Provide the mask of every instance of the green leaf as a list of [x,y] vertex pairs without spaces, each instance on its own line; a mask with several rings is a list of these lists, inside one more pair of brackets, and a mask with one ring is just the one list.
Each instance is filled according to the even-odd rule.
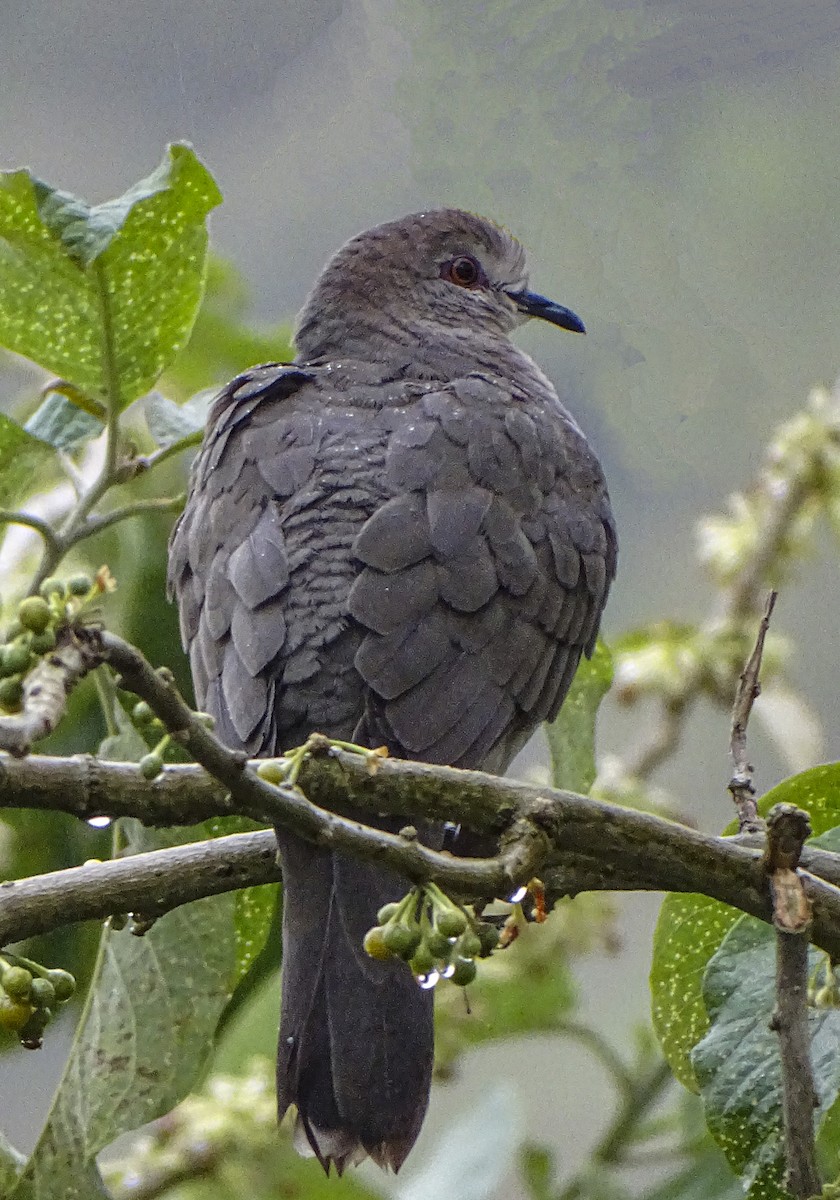
[[[783,1184],[785,1165],[782,1122],[782,1088],[778,1035],[770,1027],[775,1004],[775,931],[768,924],[744,915],[733,926],[710,961],[703,981],[703,994],[712,1026],[692,1052],[692,1062],[704,1101],[707,1124],[753,1200],[786,1200],[789,1194]],[[833,1008],[811,1008],[808,1015],[812,1062],[819,1103],[815,1115],[819,1125],[840,1094],[840,1011]],[[809,956],[812,971],[825,957],[813,948]],[[833,838],[835,848],[840,838]]]
[[5,415],[0,414],[0,506],[16,505],[41,486],[43,468],[49,462],[53,462],[55,458],[52,448]]
[[[280,937],[276,915],[278,884],[265,884],[238,890],[234,894],[235,983],[240,983],[263,949],[273,929],[277,926],[277,936]],[[225,817],[207,822],[208,836],[217,837],[261,828],[256,823],[242,817]]]
[[553,786],[588,795],[596,774],[594,744],[596,715],[601,702],[611,685],[613,673],[612,655],[604,643],[599,640],[591,659],[582,659],[567,697],[556,719],[545,726],[551,757]]
[[[725,936],[741,915],[738,910],[701,895],[674,895],[667,896],[662,906],[655,934],[651,981],[653,1023],[665,1055],[676,1077],[689,1089],[698,1090],[690,1055],[693,1046],[704,1036],[709,1024],[702,994],[702,979],[708,963]],[[760,813],[765,814],[776,803],[793,803],[809,812],[814,835],[820,835],[840,824],[840,762],[816,767],[783,781],[763,796],[759,804]],[[735,832],[734,822],[726,832]]]
[[0,1131],[0,1194],[5,1195],[16,1181],[26,1163],[26,1159],[7,1139],[4,1134]]
[[94,416],[73,404],[66,396],[58,392],[49,392],[39,407],[26,423],[25,429],[32,435],[37,437],[57,449],[70,449],[99,436],[104,427],[103,422]]
[[148,389],[189,337],[202,295],[207,245],[206,216],[222,199],[212,178],[187,145],[171,145],[158,169],[119,198],[95,207],[53,188],[23,170],[0,173],[0,343],[62,377],[90,397],[121,410]]
[[[215,1029],[237,979],[236,941],[233,926],[234,897],[226,895],[196,901],[166,914],[141,938],[127,930],[103,932],[96,969],[77,1035],[43,1132],[18,1187],[11,1194],[15,1200],[76,1200],[102,1194],[93,1162],[100,1150],[121,1134],[166,1113],[189,1092],[201,1074],[211,1050]],[[163,833],[144,830],[135,822],[119,823],[128,833],[127,852],[138,852],[208,836],[201,827]]]

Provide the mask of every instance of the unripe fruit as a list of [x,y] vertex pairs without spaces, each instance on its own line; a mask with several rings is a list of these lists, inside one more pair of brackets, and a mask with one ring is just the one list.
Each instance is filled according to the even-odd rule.
[[405,960],[410,959],[419,946],[421,938],[420,930],[416,927],[401,923],[392,923],[385,927],[383,937],[385,945],[390,952]]
[[132,712],[132,717],[136,724],[141,725],[147,724],[151,722],[154,715],[148,703],[144,701],[140,701],[134,705]]
[[38,977],[32,981],[30,999],[32,1004],[38,1008],[53,1008],[56,1002],[56,996],[55,989],[50,981],[45,978]]
[[434,955],[430,950],[426,942],[422,941],[410,962],[411,969],[416,976],[421,976],[428,975],[435,967],[436,960]]
[[47,599],[53,594],[64,597],[65,592],[65,587],[64,583],[61,579],[54,577],[49,577],[40,584],[39,591],[41,597]]
[[9,710],[14,710],[19,707],[22,697],[22,677],[18,674],[6,678],[0,679],[0,705]]
[[453,908],[442,912],[436,917],[435,926],[445,937],[457,937],[464,932],[467,927],[467,918],[461,911]]
[[490,923],[483,923],[478,926],[477,932],[481,945],[481,954],[486,957],[494,951],[499,944],[500,936],[498,929]]
[[18,1031],[24,1027],[32,1012],[32,1007],[28,1003],[15,1001],[4,992],[0,990],[0,1028],[14,1031]]
[[45,971],[45,979],[52,985],[58,1003],[64,1003],[74,994],[76,987],[76,980],[70,972],[60,968],[56,968]]
[[395,915],[399,908],[399,903],[395,902],[390,902],[381,907],[377,915],[378,924],[384,925]]
[[433,930],[428,936],[427,941],[428,948],[435,958],[448,959],[454,944],[444,935],[437,930]]
[[49,604],[42,596],[30,596],[21,601],[18,608],[18,617],[24,628],[36,633],[42,633],[50,623],[51,615]]
[[29,644],[20,639],[3,647],[3,667],[2,674],[7,677],[11,675],[25,673],[32,660],[32,653]]
[[477,971],[475,962],[472,959],[457,957],[454,963],[454,970],[450,978],[453,983],[459,986],[465,986],[470,983],[475,979]]
[[460,938],[457,943],[457,953],[466,958],[472,958],[481,954],[482,948],[481,938],[471,930],[467,930]]
[[259,764],[257,768],[257,773],[263,780],[277,786],[284,784],[287,778],[287,769],[284,764],[275,760],[270,760]]
[[43,632],[32,635],[31,644],[31,648],[34,653],[38,655],[43,655],[56,648],[57,640],[53,627],[47,627]]
[[2,988],[13,1001],[24,1002],[29,999],[33,981],[33,977],[30,971],[23,967],[17,966],[11,966],[2,973]]
[[67,582],[67,589],[71,595],[79,597],[87,595],[90,591],[93,585],[92,581],[89,575],[83,573],[72,576]]
[[153,780],[163,771],[163,761],[160,755],[156,753],[148,753],[141,758],[138,764],[141,773],[146,780]]
[[365,936],[363,944],[366,953],[372,958],[378,960],[385,960],[393,956],[385,943],[384,932],[381,926],[375,926],[369,930]]

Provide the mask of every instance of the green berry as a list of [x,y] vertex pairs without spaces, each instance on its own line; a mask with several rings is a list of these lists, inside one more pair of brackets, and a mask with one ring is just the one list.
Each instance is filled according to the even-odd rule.
[[420,945],[411,960],[410,965],[412,971],[417,977],[429,974],[434,969],[436,960],[435,956],[431,951],[425,941],[421,941]]
[[454,971],[450,977],[452,982],[458,986],[466,986],[476,978],[477,970],[474,960],[467,958],[457,957],[454,962]]
[[30,971],[23,967],[17,966],[10,966],[2,973],[2,988],[12,1000],[22,1003],[29,999],[33,983],[33,977]]
[[23,1028],[29,1019],[32,1012],[32,1007],[29,1003],[16,1001],[7,995],[4,991],[0,991],[0,1028],[14,1031],[18,1031]]
[[465,958],[473,958],[481,954],[482,950],[482,943],[480,938],[476,933],[471,930],[467,930],[458,940],[456,947],[457,953]]
[[139,761],[138,765],[141,773],[146,780],[153,780],[163,771],[163,760],[159,754],[152,752],[143,756]]
[[377,917],[379,924],[384,925],[395,916],[400,906],[398,902],[392,902],[384,905],[378,912]]
[[36,633],[42,633],[47,627],[51,620],[51,611],[48,603],[41,595],[28,597],[21,601],[18,608],[18,617],[24,628]]
[[0,679],[0,705],[10,711],[17,710],[20,706],[23,691],[22,684],[22,677],[18,674],[6,678]]
[[56,994],[54,986],[48,979],[39,977],[32,980],[30,1000],[33,1005],[37,1008],[53,1008],[56,1002]]
[[385,960],[391,957],[391,953],[385,942],[384,931],[381,926],[375,926],[369,930],[365,936],[363,944],[365,952],[372,958],[378,960]]
[[411,959],[420,944],[421,938],[420,929],[416,926],[410,926],[401,922],[388,924],[384,929],[383,940],[388,950],[393,954],[405,960]]
[[42,655],[47,653],[56,648],[57,640],[55,630],[51,627],[47,627],[43,632],[32,635],[31,642],[31,649],[37,655]]
[[47,599],[53,595],[57,595],[61,597],[65,596],[65,584],[61,579],[54,577],[49,577],[40,584],[39,591],[42,598]]
[[24,632],[23,627],[19,620],[14,619],[7,628],[5,637],[7,642],[11,642]]
[[287,780],[287,767],[284,762],[276,760],[269,760],[259,764],[256,770],[258,775],[265,781],[277,786],[284,784]]
[[464,913],[457,909],[453,908],[442,912],[436,917],[435,924],[440,933],[447,937],[458,937],[467,929],[467,919]]
[[443,934],[437,929],[433,929],[428,936],[427,943],[429,949],[436,959],[448,960],[453,944],[448,937]]
[[70,594],[77,597],[86,596],[92,589],[93,583],[89,575],[82,573],[72,576],[67,582],[67,589]]
[[495,950],[499,943],[500,937],[498,929],[494,925],[484,922],[477,927],[477,934],[481,944],[481,954],[484,958],[489,955]]
[[7,677],[14,674],[24,674],[28,669],[32,660],[32,653],[29,643],[21,639],[3,647],[3,675]]
[[154,715],[148,703],[144,701],[140,701],[132,708],[132,718],[137,725],[142,725],[149,724],[153,719]]
[[60,968],[46,970],[44,977],[53,987],[57,1001],[63,1003],[70,999],[76,990],[76,980],[70,972]]

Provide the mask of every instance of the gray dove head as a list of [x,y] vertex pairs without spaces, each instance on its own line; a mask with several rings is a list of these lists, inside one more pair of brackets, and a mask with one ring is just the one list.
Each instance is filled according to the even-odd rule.
[[497,342],[530,317],[538,317],[575,332],[584,332],[583,323],[568,309],[528,290],[528,275],[523,246],[503,228],[475,215],[458,209],[442,209],[412,215],[370,229],[349,240],[324,268],[300,315],[295,336],[301,361],[323,360],[337,356],[391,359],[410,353],[415,362],[430,345],[450,360],[457,344],[474,355],[477,343]]

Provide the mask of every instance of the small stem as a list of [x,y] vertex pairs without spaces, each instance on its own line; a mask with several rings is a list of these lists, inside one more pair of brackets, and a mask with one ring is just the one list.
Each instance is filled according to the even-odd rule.
[[0,524],[15,524],[28,527],[38,532],[44,541],[46,549],[58,550],[58,540],[52,527],[48,522],[33,514],[9,510],[0,510]]
[[183,507],[186,498],[184,493],[173,497],[142,499],[132,502],[100,516],[89,517],[85,524],[74,539],[75,544],[88,538],[119,522],[133,517],[156,513],[177,512]]

